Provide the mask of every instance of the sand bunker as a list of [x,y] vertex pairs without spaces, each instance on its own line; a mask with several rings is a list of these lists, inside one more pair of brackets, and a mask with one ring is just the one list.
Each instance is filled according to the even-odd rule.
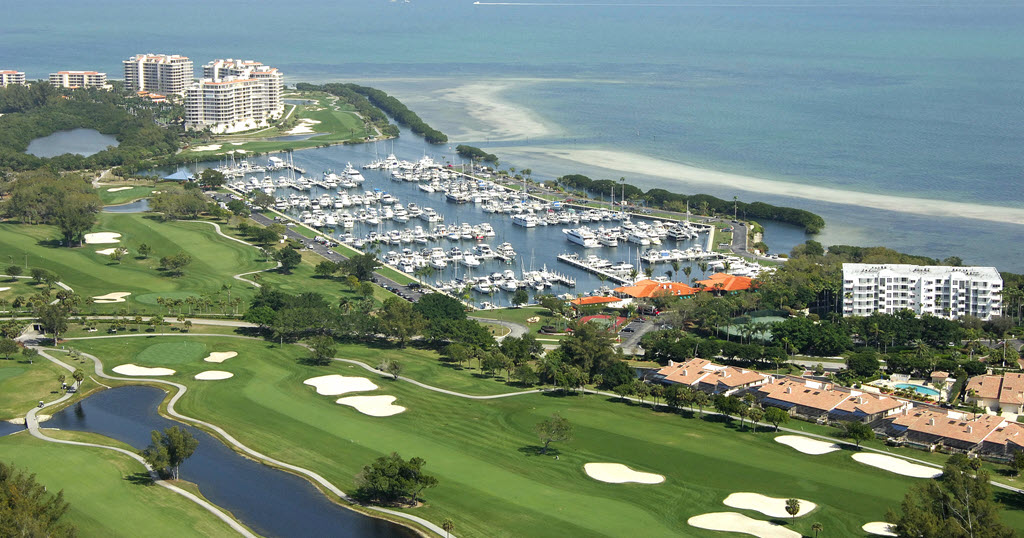
[[204,360],[205,362],[216,363],[222,363],[227,360],[236,356],[237,356],[237,352],[230,351],[232,352],[211,352]]
[[114,253],[117,249],[115,248],[109,248],[105,249],[97,250],[96,253],[101,255],[108,256]]
[[722,512],[703,514],[689,518],[687,522],[691,526],[704,529],[747,534],[761,538],[802,538],[801,534],[788,529],[784,527],[767,521],[757,520],[735,512]]
[[861,529],[869,534],[894,537],[898,535],[894,532],[895,530],[894,526],[887,522],[870,522],[863,525]]
[[175,370],[164,368],[155,368],[143,367],[132,364],[118,365],[112,369],[113,372],[118,374],[132,376],[167,376],[175,374]]
[[200,380],[222,380],[227,379],[233,377],[233,373],[224,371],[210,370],[212,371],[205,371],[195,375],[193,379]]
[[347,377],[336,375],[328,375],[307,379],[304,384],[315,387],[318,394],[332,396],[344,394],[349,392],[368,391],[376,390],[378,386],[368,379],[360,377]]
[[941,476],[942,472],[936,468],[915,464],[902,459],[890,456],[879,454],[858,453],[852,456],[854,460],[864,464],[869,465],[901,475],[920,478],[933,478]]
[[599,481],[611,483],[627,483],[656,484],[664,482],[665,478],[663,475],[636,471],[623,464],[613,463],[588,463],[584,465],[584,469],[587,475]]
[[396,400],[396,396],[383,395],[381,396],[352,396],[338,399],[335,403],[351,406],[355,408],[360,412],[367,415],[378,417],[385,417],[394,415],[406,411],[405,407],[395,405],[391,404]]
[[130,186],[127,186],[123,187],[108,188],[106,192],[117,192],[121,191],[130,190],[134,188]]
[[320,121],[304,118],[299,120],[299,122],[297,126],[285,132],[286,135],[309,134],[315,132],[312,126],[321,123]]
[[222,145],[220,144],[212,144],[210,145],[198,146],[191,148],[193,152],[194,151],[200,152],[203,151],[213,151],[221,149]]
[[85,242],[87,244],[107,244],[120,242],[121,233],[103,232],[97,233],[89,233],[84,236]]
[[93,302],[102,304],[117,303],[125,302],[124,298],[132,294],[129,292],[113,292],[105,295],[93,297]]
[[805,454],[816,455],[821,455],[842,449],[840,446],[835,444],[821,441],[802,436],[794,435],[784,435],[774,438],[775,441],[793,448]]
[[[794,517],[786,512],[786,498],[774,498],[755,493],[740,492],[731,494],[722,502],[726,505],[735,508],[753,510],[774,518],[787,518]],[[801,508],[795,517],[801,517],[814,510],[817,506],[816,504],[799,498]]]

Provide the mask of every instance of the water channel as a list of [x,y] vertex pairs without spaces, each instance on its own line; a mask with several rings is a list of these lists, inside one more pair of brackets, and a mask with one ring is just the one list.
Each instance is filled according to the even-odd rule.
[[109,146],[118,146],[118,141],[114,136],[103,134],[93,129],[79,128],[66,131],[60,131],[47,136],[32,140],[27,148],[26,153],[39,157],[48,158],[70,153],[85,156],[89,156],[104,150]]
[[149,445],[151,430],[177,426],[187,428],[199,441],[198,449],[182,466],[180,472],[181,479],[196,483],[207,499],[230,512],[259,534],[266,536],[291,537],[325,536],[390,537],[412,537],[417,535],[404,527],[341,507],[329,500],[305,479],[261,464],[241,456],[210,435],[160,416],[157,410],[166,393],[162,389],[142,386],[130,386],[103,391],[55,414],[45,427],[97,433],[126,443],[140,450]]

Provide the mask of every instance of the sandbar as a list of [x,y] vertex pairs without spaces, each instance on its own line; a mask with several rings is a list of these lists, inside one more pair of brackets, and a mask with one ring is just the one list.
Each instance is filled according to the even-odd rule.
[[93,233],[85,234],[84,238],[86,244],[107,244],[120,242],[121,233],[105,232]]
[[[636,173],[639,169],[644,175],[672,180],[691,188],[703,185],[724,186],[744,191],[858,206],[918,215],[947,217],[952,216],[1005,223],[1024,224],[1024,209],[982,204],[863,192],[790,181],[780,181],[706,169],[623,151],[542,146],[520,147],[496,147],[488,147],[488,151],[523,161],[535,161],[549,158],[601,168],[617,173]],[[669,190],[679,190],[683,187],[666,184],[662,186]]]
[[766,521],[753,519],[745,515],[733,512],[720,512],[699,515],[689,518],[687,522],[691,526],[704,529],[747,534],[761,538],[802,538],[801,534],[788,529],[782,526]]
[[361,377],[348,377],[335,374],[311,378],[304,381],[304,384],[315,387],[318,394],[329,396],[335,396],[351,392],[368,391],[376,390],[378,386],[368,379]]
[[775,441],[793,448],[805,454],[814,455],[821,455],[836,451],[842,448],[838,445],[797,435],[784,435],[774,438]]
[[167,376],[176,374],[175,370],[164,368],[154,368],[144,367],[132,364],[126,364],[117,366],[112,369],[113,372],[118,374],[130,376]]
[[95,296],[92,298],[94,303],[105,304],[126,302],[124,297],[130,296],[131,292],[113,292],[105,295]]
[[500,140],[517,140],[549,136],[558,131],[527,107],[510,102],[501,97],[502,93],[516,87],[535,82],[531,80],[511,80],[493,81],[476,82],[433,92],[437,99],[444,100],[462,105],[470,116],[481,123],[480,131],[470,130],[461,134],[460,138]]
[[205,362],[216,363],[221,363],[233,357],[237,356],[237,352],[232,351],[228,352],[212,352],[206,357],[204,359]]
[[599,481],[610,483],[627,483],[656,484],[664,482],[665,478],[663,475],[636,471],[625,465],[617,463],[588,463],[584,465],[584,469],[587,475]]
[[193,379],[200,380],[222,380],[227,379],[233,377],[234,374],[226,371],[211,370],[209,371],[205,371],[195,375]]
[[360,412],[367,415],[377,417],[385,417],[404,412],[407,408],[391,404],[398,398],[388,395],[380,396],[352,396],[338,399],[336,403],[353,407]]
[[722,502],[726,505],[735,508],[757,511],[769,517],[780,518],[801,517],[817,508],[816,504],[806,500],[798,499],[800,503],[799,512],[793,517],[785,510],[787,498],[777,498],[749,492],[738,492],[730,495]]
[[859,453],[852,456],[854,460],[864,464],[869,465],[901,475],[919,478],[935,478],[942,475],[942,471],[932,467],[911,463],[903,459],[880,454]]
[[898,536],[894,531],[894,527],[891,523],[885,522],[870,522],[862,525],[862,530],[870,534],[876,535],[893,537]]

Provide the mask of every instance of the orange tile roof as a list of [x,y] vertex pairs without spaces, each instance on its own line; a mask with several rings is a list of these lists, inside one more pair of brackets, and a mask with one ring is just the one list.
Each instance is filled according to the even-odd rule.
[[615,289],[614,292],[628,295],[635,298],[648,298],[664,296],[685,296],[694,295],[700,291],[683,283],[673,282],[662,282],[649,279],[645,279],[637,282],[631,286],[623,286]]
[[731,275],[723,273],[716,273],[705,280],[696,281],[697,283],[707,288],[716,290],[720,289],[726,291],[740,291],[752,288],[752,279],[748,277]]
[[833,409],[849,396],[848,393],[835,390],[834,386],[830,384],[796,378],[783,378],[759,387],[758,391],[764,397],[779,401],[827,412]]
[[590,297],[584,297],[572,300],[570,303],[577,306],[612,303],[623,301],[622,299],[611,297],[592,296]]
[[893,424],[906,427],[908,431],[933,435],[939,437],[969,443],[979,443],[984,440],[998,428],[1003,426],[1008,422],[1004,418],[991,415],[981,415],[976,419],[961,418],[958,412],[955,417],[947,413],[935,411],[927,408],[916,408],[899,415],[893,420]]
[[975,397],[981,399],[998,399],[999,402],[1019,405],[1024,403],[1024,374],[1018,373],[1007,373],[1001,376],[991,375],[983,375],[970,378],[967,385],[967,391],[975,391]]
[[986,442],[1004,445],[1012,444],[1018,447],[1024,447],[1024,426],[1016,422],[1008,422],[1005,427],[998,429],[985,439]]
[[683,363],[675,363],[670,361],[669,365],[658,370],[658,374],[665,376],[665,380],[686,385],[693,385],[710,372],[704,368],[713,365],[707,359],[695,358]]
[[849,413],[862,413],[867,415],[871,415],[888,411],[895,410],[907,404],[903,401],[882,395],[878,395],[870,393],[862,393],[854,395],[852,392],[851,396],[839,404],[835,409]]
[[942,371],[933,371],[930,375],[931,378],[947,378],[951,375],[949,373]]
[[767,377],[763,374],[750,370],[741,369],[732,367],[727,367],[713,372],[709,375],[699,380],[699,384],[706,384],[714,386],[722,385],[731,388],[744,387],[761,381]]

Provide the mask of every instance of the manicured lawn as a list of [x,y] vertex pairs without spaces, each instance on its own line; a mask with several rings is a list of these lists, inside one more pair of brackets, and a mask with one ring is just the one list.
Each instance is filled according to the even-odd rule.
[[238,536],[233,530],[197,505],[164,488],[141,482],[137,478],[145,472],[142,465],[126,456],[98,448],[76,447],[44,442],[23,433],[0,438],[0,452],[4,461],[36,475],[36,480],[53,492],[62,490],[70,508],[63,520],[76,526],[80,536]]
[[[549,310],[539,307],[524,307],[522,308],[509,308],[490,310],[479,310],[469,314],[473,317],[513,322],[528,327],[530,333],[540,339],[560,339],[563,335],[556,335],[540,334],[540,328],[546,325],[552,325],[561,328],[567,323],[566,319],[551,315]],[[526,319],[539,318],[537,323],[528,323]]]
[[[9,301],[0,310],[8,310],[11,306],[10,302],[14,301],[15,297],[27,297],[32,296],[45,289],[45,285],[35,283],[30,279],[20,278],[13,280],[6,276],[0,277],[0,288],[11,288],[6,290],[0,291],[0,300],[4,300]],[[24,258],[23,254],[19,260],[16,256],[14,260],[16,265],[22,266],[22,273],[28,273],[24,268]],[[2,268],[0,271],[5,271],[11,264],[9,259],[3,261]]]
[[[74,383],[70,372],[40,357],[35,357],[32,365],[20,355],[13,360],[0,360],[0,420],[6,420],[18,417],[23,417],[28,410],[37,405],[40,400],[47,401],[55,399],[61,395],[58,377],[65,374],[68,385]],[[84,394],[96,386],[87,376],[79,392]],[[86,368],[80,368],[85,372]]]
[[[130,183],[113,185],[102,185],[96,191],[104,205],[115,205],[122,204],[150,196],[154,190],[167,190],[155,187],[151,182],[141,183],[134,182]],[[119,189],[124,187],[131,187],[130,189],[124,190],[119,190],[111,192],[110,189]],[[168,184],[168,188],[174,188],[173,185]]]
[[[740,432],[721,423],[615,402],[601,396],[530,395],[479,401],[457,398],[376,376],[345,364],[311,368],[296,361],[308,352],[289,345],[282,349],[264,343],[202,337],[204,345],[239,351],[240,355],[217,367],[236,373],[232,380],[195,383],[190,376],[204,365],[181,365],[174,379],[192,387],[177,407],[183,412],[217,423],[249,445],[272,456],[314,469],[347,491],[353,488],[353,477],[364,463],[393,451],[427,460],[426,472],[437,476],[440,486],[425,492],[426,505],[409,511],[435,522],[451,517],[460,536],[588,536],[592,535],[719,536],[687,526],[687,518],[710,511],[734,511],[721,503],[731,493],[745,491],[811,500],[821,508],[789,526],[808,536],[812,522],[822,522],[830,536],[861,536],[861,524],[883,519],[887,508],[897,506],[909,485],[922,482],[855,463],[847,450],[821,456],[806,456],[773,441],[773,433]],[[390,394],[408,411],[388,418],[370,417],[334,403],[335,397],[319,396],[302,380],[327,373],[368,377],[381,388],[364,394]],[[615,462],[667,476],[661,485],[605,484],[588,478],[581,469],[586,462]],[[537,454],[533,425],[558,411],[575,425],[575,440],[555,445],[560,459]],[[108,359],[110,365],[130,361],[145,348],[171,339],[155,337],[75,342],[76,346]],[[402,354],[408,376],[420,361],[408,352],[339,346],[338,355],[372,362]],[[1006,511],[1005,520],[1024,529],[1024,512]],[[492,381],[466,376],[466,386],[484,386]]]
[[[303,262],[288,275],[275,271],[264,272],[259,275],[260,282],[290,294],[298,294],[308,292],[313,292],[323,294],[329,303],[337,304],[340,299],[354,300],[361,300],[362,296],[350,289],[344,279],[338,278],[324,278],[317,276],[314,271],[315,266],[325,260],[320,255],[309,251],[302,251]],[[374,298],[381,302],[395,295],[378,286],[374,286]]]
[[[256,249],[219,237],[211,225],[191,222],[163,222],[137,214],[101,214],[92,232],[114,232],[122,234],[118,244],[95,244],[72,248],[58,246],[59,233],[54,227],[42,225],[34,226],[6,223],[0,223],[0,258],[4,253],[22,261],[27,252],[30,267],[43,267],[54,272],[83,298],[82,312],[110,313],[124,309],[130,312],[155,312],[158,297],[184,298],[188,296],[227,294],[221,289],[225,285],[232,287],[231,293],[244,299],[251,297],[252,291],[248,286],[232,278],[233,274],[270,267],[270,262],[258,261],[259,254]],[[185,268],[183,276],[171,277],[158,270],[160,257],[174,254],[180,252],[190,253],[193,261]],[[118,265],[95,251],[119,246],[125,247],[131,252]],[[90,298],[113,292],[131,292],[125,303],[95,304]],[[137,248],[145,242],[154,252],[146,259],[137,258]]]

